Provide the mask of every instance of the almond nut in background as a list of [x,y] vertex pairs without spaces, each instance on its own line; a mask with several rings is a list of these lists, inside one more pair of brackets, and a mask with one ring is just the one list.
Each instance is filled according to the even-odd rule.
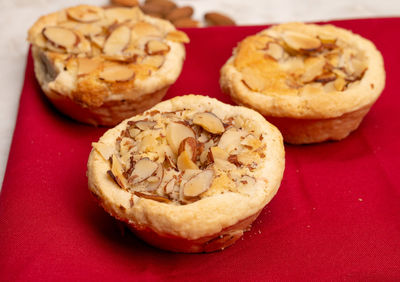
[[182,18],[172,22],[176,28],[189,28],[198,27],[200,26],[200,22],[192,19],[190,18]]
[[223,14],[216,12],[209,12],[204,15],[204,16],[207,26],[229,26],[236,25],[235,21],[233,20],[229,17]]
[[137,0],[111,0],[111,3],[115,5],[129,7],[134,7],[139,6],[139,1]]
[[179,7],[174,9],[169,13],[166,15],[166,19],[172,22],[182,18],[190,18],[193,14],[194,10],[192,7],[188,6],[182,6],[184,7]]
[[147,0],[141,7],[142,10],[147,14],[160,14],[164,19],[167,14],[168,14],[174,9],[178,6],[173,2],[169,0]]

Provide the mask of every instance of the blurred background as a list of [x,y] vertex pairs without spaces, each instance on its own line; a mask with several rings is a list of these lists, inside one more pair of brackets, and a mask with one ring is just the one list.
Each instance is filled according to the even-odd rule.
[[[174,2],[180,7],[189,6],[194,10],[191,19],[201,26],[205,25],[204,15],[208,12],[214,11],[223,13],[229,17],[238,25],[259,25],[292,21],[320,21],[336,19],[383,17],[400,16],[400,0],[304,0],[298,1],[292,0],[176,0]],[[26,33],[30,26],[42,15],[70,6],[82,4],[107,5],[111,2],[104,0],[88,0],[84,1],[74,0],[0,0],[0,30],[4,40],[0,40],[0,87],[0,181],[2,181],[17,113],[19,99],[23,81],[28,45],[26,41]],[[144,0],[139,0],[139,4],[143,4]]]

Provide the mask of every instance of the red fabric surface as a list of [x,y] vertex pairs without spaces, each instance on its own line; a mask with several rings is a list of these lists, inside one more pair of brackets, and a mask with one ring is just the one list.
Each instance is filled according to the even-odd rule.
[[[400,160],[398,105],[400,101],[398,84],[400,56],[398,31],[400,27],[400,18],[341,21],[334,23],[340,26],[348,28],[374,41],[384,56],[387,74],[387,85],[384,92],[356,132],[343,141],[304,146],[286,146],[286,169],[281,187],[274,199],[262,212],[250,231],[232,247],[218,253],[189,255],[170,253],[156,249],[142,242],[128,231],[122,236],[117,224],[95,203],[87,189],[86,164],[92,141],[98,140],[105,130],[76,123],[56,112],[43,96],[34,78],[32,61],[29,57],[18,117],[0,200],[0,280],[97,280],[219,280],[400,280],[400,186],[398,182]],[[215,97],[225,102],[230,102],[229,98],[220,92],[218,81],[220,68],[230,55],[237,41],[264,28],[263,26],[199,29],[187,30],[192,42],[187,47],[187,57],[182,75],[168,93],[167,98],[188,93],[197,93]]]

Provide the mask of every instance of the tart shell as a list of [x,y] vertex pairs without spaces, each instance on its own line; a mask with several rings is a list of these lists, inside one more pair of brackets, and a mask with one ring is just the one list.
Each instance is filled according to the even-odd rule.
[[[250,226],[265,206],[275,195],[279,187],[284,172],[284,152],[282,136],[276,128],[265,120],[262,116],[252,110],[243,107],[226,105],[216,100],[203,96],[188,95],[179,97],[160,103],[148,111],[155,110],[165,112],[188,108],[204,111],[211,111],[218,116],[231,115],[242,115],[251,119],[252,126],[267,136],[266,141],[266,157],[259,169],[255,173],[256,182],[252,185],[247,185],[244,193],[227,192],[204,197],[192,203],[181,205],[162,202],[151,199],[139,197],[135,194],[120,188],[107,173],[110,165],[96,149],[92,149],[88,162],[88,179],[89,189],[103,208],[110,214],[127,225],[139,237],[150,244],[169,251],[193,253],[200,252],[210,252],[223,249],[229,246],[242,236],[244,231],[249,230]],[[105,133],[100,139],[100,143],[111,145],[132,118],[125,121]]]

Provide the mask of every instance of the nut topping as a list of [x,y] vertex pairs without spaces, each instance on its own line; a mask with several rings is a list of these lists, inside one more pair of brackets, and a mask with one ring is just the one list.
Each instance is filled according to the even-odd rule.
[[149,41],[148,41],[145,47],[146,53],[150,55],[158,55],[167,53],[169,50],[169,46],[166,44],[158,40],[151,40]]
[[321,42],[318,38],[305,34],[293,31],[286,31],[282,36],[283,39],[287,45],[291,48],[295,50],[312,51],[317,49],[321,46]]
[[134,71],[126,66],[125,65],[121,65],[113,64],[114,65],[109,65],[105,67],[101,73],[99,75],[100,79],[110,82],[122,82],[130,80],[134,78]]
[[99,59],[89,58],[81,57],[83,58],[78,58],[78,76],[81,76],[89,73],[95,70],[101,65],[101,61]]
[[179,156],[177,160],[177,166],[180,171],[184,171],[188,169],[199,169],[197,165],[192,161],[190,156],[188,152],[187,151],[183,151]]
[[204,112],[202,113],[197,113],[193,118],[193,123],[198,125],[205,129],[207,131],[214,134],[220,134],[224,132],[225,130],[224,126],[221,120],[214,114],[210,112]]
[[267,56],[268,56],[273,59],[277,61],[283,58],[284,53],[284,49],[278,44],[273,42],[270,42],[267,46],[266,52],[265,52]]
[[67,9],[67,15],[72,19],[81,22],[87,23],[91,23],[100,20],[102,16],[102,9],[94,6],[82,5],[78,5],[80,6],[72,7]]
[[195,134],[191,128],[181,123],[172,122],[167,125],[166,130],[166,139],[174,154],[178,154],[179,147],[182,141],[188,137],[190,137],[195,138]]
[[106,41],[104,45],[103,52],[107,55],[114,55],[121,54],[124,49],[125,49],[130,41],[131,30],[130,30],[127,26],[123,25],[114,30],[110,35]]
[[181,141],[178,151],[178,155],[179,155],[184,151],[186,151],[187,152],[190,159],[194,162],[196,161],[198,152],[197,151],[198,144],[197,143],[196,139],[192,137],[188,137]]
[[43,36],[52,44],[56,47],[59,47],[69,49],[75,46],[79,43],[79,38],[74,31],[73,31],[69,29],[58,27],[45,27],[42,32]]
[[185,197],[195,197],[208,190],[211,186],[214,176],[214,171],[210,169],[206,169],[193,177],[187,182],[185,184],[183,187],[183,193]]
[[155,162],[154,162],[147,158],[144,158],[140,160],[135,164],[134,169],[131,176],[129,180],[134,184],[137,183],[141,182],[145,180],[151,176],[157,170],[159,165]]
[[180,43],[189,43],[190,41],[190,40],[186,33],[185,33],[181,31],[175,30],[177,31],[173,31],[169,32],[166,36],[166,39],[169,40]]

